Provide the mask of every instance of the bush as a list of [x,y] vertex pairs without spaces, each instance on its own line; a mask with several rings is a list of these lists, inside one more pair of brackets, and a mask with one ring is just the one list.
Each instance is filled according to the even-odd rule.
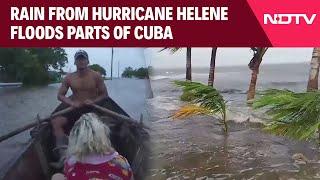
[[67,55],[64,49],[60,48],[2,48],[0,51],[0,61],[1,73],[4,77],[2,80],[5,82],[21,82],[25,85],[45,85],[50,83],[50,78],[49,71],[53,70],[62,72],[62,68],[64,67],[67,62]]
[[122,77],[126,78],[130,78],[135,77],[140,79],[149,78],[149,72],[148,74],[149,68],[143,68],[143,67],[136,69],[131,68],[133,67],[127,67],[122,74]]

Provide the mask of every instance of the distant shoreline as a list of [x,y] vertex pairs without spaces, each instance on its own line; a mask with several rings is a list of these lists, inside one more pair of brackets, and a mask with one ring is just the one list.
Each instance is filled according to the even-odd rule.
[[[292,65],[296,65],[300,64],[307,65],[311,62],[305,61],[307,62],[303,62],[287,63],[264,63],[263,61],[260,67],[267,66],[275,66]],[[153,66],[153,69],[156,70],[176,70],[185,69],[185,67],[168,67],[158,68],[155,66]],[[216,68],[235,68],[239,67],[240,68],[247,67],[249,66],[245,64],[243,65],[225,65],[221,66],[217,65]],[[210,66],[209,61],[207,66],[192,66],[192,69],[210,69],[209,64]],[[249,61],[248,62],[249,64]]]

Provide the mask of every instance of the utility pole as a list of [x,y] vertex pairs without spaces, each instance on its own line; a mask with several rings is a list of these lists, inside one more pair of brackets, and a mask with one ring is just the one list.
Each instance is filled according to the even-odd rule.
[[118,61],[118,78],[120,78],[119,71],[120,61]]
[[113,73],[113,63],[114,53],[114,49],[112,46],[111,52],[112,50],[111,55],[111,79],[112,81]]

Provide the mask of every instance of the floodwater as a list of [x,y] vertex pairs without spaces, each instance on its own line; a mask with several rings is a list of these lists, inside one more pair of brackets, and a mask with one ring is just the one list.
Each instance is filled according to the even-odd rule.
[[[250,72],[247,67],[235,67],[221,68],[217,68],[215,85],[222,93],[224,97],[228,102],[228,112],[227,116],[230,132],[225,134],[222,127],[214,117],[202,116],[197,116],[182,120],[173,120],[169,117],[184,104],[178,99],[182,91],[172,84],[172,79],[184,79],[184,70],[179,69],[161,70],[156,70],[151,83],[154,97],[145,101],[147,89],[146,81],[132,79],[107,81],[108,90],[112,98],[131,115],[138,120],[142,111],[146,116],[146,124],[150,127],[152,156],[150,157],[151,161],[150,173],[147,178],[152,180],[173,179],[262,179],[270,180],[277,179],[320,179],[319,148],[317,144],[293,140],[288,138],[271,135],[262,130],[262,123],[269,119],[260,113],[256,113],[246,106],[246,92],[250,79]],[[6,133],[15,128],[29,122],[39,113],[41,117],[49,114],[58,103],[56,95],[59,84],[55,84],[47,87],[30,89],[18,88],[10,88],[0,89],[0,128],[0,134]],[[286,88],[297,91],[305,91],[309,68],[308,64],[294,64],[292,65],[262,66],[259,76],[257,86],[258,90],[270,88]],[[26,144],[29,135],[28,131],[0,144],[1,168],[7,162]],[[206,83],[208,69],[199,69],[193,68],[193,80]]]
[[[52,84],[46,87],[28,88],[18,87],[0,88],[0,135],[2,135],[31,122],[34,122],[34,119],[38,113],[42,117],[49,115],[59,103],[56,97],[60,84]],[[111,81],[106,81],[109,96],[123,108],[129,115],[135,119],[139,119],[141,114],[145,114],[145,99],[148,94],[148,87],[149,80],[125,79],[115,79]],[[28,142],[30,138],[28,130],[4,142],[0,143],[0,169],[2,169]],[[71,94],[70,90],[67,94]]]
[[[214,117],[202,116],[195,116],[183,120],[167,118],[184,104],[178,99],[182,92],[172,84],[172,80],[184,78],[183,70],[162,70],[156,71],[153,77],[152,86],[154,98],[148,100],[149,115],[151,115],[152,159],[153,164],[148,179],[160,180],[165,179],[262,179],[270,180],[277,179],[320,179],[319,147],[315,143],[298,141],[283,137],[271,135],[262,130],[262,125],[268,118],[259,113],[253,113],[250,107],[246,107],[246,90],[249,84],[250,72],[247,67],[217,68],[215,86],[221,91],[224,97],[228,102],[228,112],[227,116],[229,127],[229,133],[225,134],[222,127]],[[308,73],[309,68],[307,64],[294,64],[292,65],[262,66],[258,80],[258,90],[270,88],[286,88],[297,91],[304,91],[307,83]],[[193,76],[194,80],[206,83],[208,71],[194,69]]]

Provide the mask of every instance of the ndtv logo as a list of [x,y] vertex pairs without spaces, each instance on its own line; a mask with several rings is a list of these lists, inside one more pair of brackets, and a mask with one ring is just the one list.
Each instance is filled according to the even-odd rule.
[[283,25],[294,24],[300,25],[298,24],[304,23],[308,25],[314,24],[313,23],[316,17],[316,14],[312,14],[312,16],[308,16],[307,14],[272,14],[274,15],[268,14],[264,14],[264,24],[272,24],[276,25],[279,24]]

